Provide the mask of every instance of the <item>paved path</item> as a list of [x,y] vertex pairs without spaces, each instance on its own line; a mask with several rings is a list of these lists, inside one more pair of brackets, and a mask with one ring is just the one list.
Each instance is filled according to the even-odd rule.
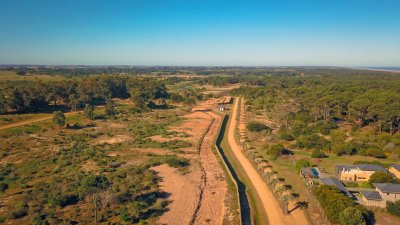
[[228,128],[228,141],[231,148],[234,154],[238,160],[241,164],[244,170],[247,174],[250,180],[254,186],[261,201],[265,211],[268,217],[268,225],[307,225],[309,224],[304,214],[301,210],[297,210],[286,216],[282,211],[277,201],[270,190],[267,185],[257,171],[250,162],[242,151],[240,147],[235,138],[235,128],[237,125],[237,118],[239,107],[238,100],[236,100],[233,108],[231,117],[231,121]]

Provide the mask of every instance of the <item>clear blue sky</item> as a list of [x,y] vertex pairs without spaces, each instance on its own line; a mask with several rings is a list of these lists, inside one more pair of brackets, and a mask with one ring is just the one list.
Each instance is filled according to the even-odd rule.
[[152,0],[128,1],[106,0],[0,0],[0,64],[35,64],[146,65],[244,65],[255,66],[312,65],[360,66],[400,66],[400,0],[278,0],[274,1],[226,0],[199,0],[195,1],[185,0]]

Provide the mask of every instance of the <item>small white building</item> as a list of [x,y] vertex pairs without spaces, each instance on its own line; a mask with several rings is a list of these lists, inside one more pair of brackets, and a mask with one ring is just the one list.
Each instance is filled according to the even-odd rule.
[[219,106],[218,104],[218,110],[221,111],[225,111],[226,109],[225,105],[220,104]]

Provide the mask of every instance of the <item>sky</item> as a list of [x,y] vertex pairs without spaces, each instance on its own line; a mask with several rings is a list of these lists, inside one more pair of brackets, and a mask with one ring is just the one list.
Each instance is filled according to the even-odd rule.
[[400,0],[278,0],[274,1],[238,0],[133,0],[129,1],[107,0],[0,0],[0,64],[40,64],[63,65],[150,65],[203,66],[400,66]]

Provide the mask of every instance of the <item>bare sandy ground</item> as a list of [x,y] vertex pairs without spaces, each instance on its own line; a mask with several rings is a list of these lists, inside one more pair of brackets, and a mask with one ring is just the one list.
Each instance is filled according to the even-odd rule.
[[200,163],[203,170],[203,189],[202,196],[199,203],[199,209],[195,216],[194,224],[211,224],[215,225],[222,224],[224,219],[225,207],[224,203],[225,201],[227,190],[227,185],[225,175],[216,157],[212,151],[212,147],[215,136],[217,133],[222,118],[211,112],[207,114],[214,119],[208,131],[203,140],[200,151]]
[[106,143],[109,144],[115,144],[122,143],[128,141],[132,139],[133,138],[127,135],[118,135],[111,137],[109,137],[105,135],[101,137],[100,137],[97,139],[96,139],[95,143],[102,144]]
[[237,125],[237,113],[239,108],[238,101],[235,102],[232,114],[232,119],[229,125],[228,132],[228,141],[230,146],[232,150],[244,169],[250,179],[256,190],[262,202],[265,211],[268,217],[268,225],[308,225],[309,223],[306,218],[303,211],[299,210],[293,211],[290,215],[285,215],[282,211],[277,201],[274,197],[271,191],[267,185],[257,171],[252,165],[242,151],[235,138],[235,128]]
[[[217,159],[212,150],[213,141],[218,131],[218,128],[221,122],[221,118],[213,113],[195,112],[185,116],[186,120],[178,126],[171,128],[178,131],[183,130],[191,135],[191,140],[193,144],[193,150],[183,151],[187,153],[179,156],[190,159],[191,163],[188,174],[182,175],[177,170],[166,165],[157,166],[153,168],[162,179],[160,185],[162,190],[171,194],[167,199],[172,201],[168,207],[169,211],[163,214],[158,221],[158,223],[171,225],[208,224],[222,224],[226,210],[224,205],[227,191],[227,185],[225,175]],[[210,127],[202,142],[200,150],[197,155],[196,144],[208,127]]]
[[172,202],[168,206],[169,211],[163,214],[158,221],[158,223],[163,224],[174,225],[189,224],[193,217],[196,208],[200,193],[199,187],[201,182],[200,177],[201,177],[199,168],[191,170],[191,172],[185,175],[180,174],[178,170],[167,165],[161,165],[152,168],[163,179],[160,183],[160,188],[161,190],[170,194],[168,200]]

